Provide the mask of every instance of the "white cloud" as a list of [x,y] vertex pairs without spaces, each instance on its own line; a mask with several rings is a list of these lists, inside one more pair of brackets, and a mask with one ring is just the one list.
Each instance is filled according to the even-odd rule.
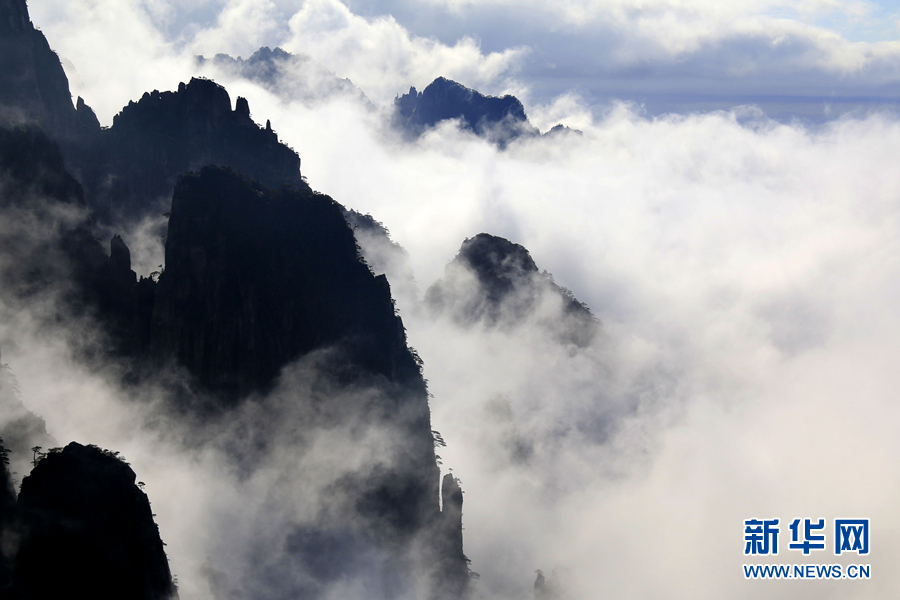
[[196,54],[210,57],[220,53],[246,57],[250,55],[261,47],[268,44],[270,39],[281,37],[283,26],[280,22],[276,4],[271,0],[231,0],[218,14],[216,22],[212,27],[198,31],[189,44],[192,51]]
[[136,2],[74,0],[70,1],[47,0],[41,3],[30,3],[29,8],[33,23],[42,30],[55,51],[73,64],[83,85],[84,100],[94,108],[103,125],[110,125],[113,117],[128,101],[140,98],[143,92],[155,89],[176,89],[178,83],[190,75],[191,62],[189,56],[179,53],[156,27],[144,7]]
[[[510,598],[527,594],[535,568],[557,568],[574,597],[757,597],[759,589],[742,579],[742,520],[756,514],[825,516],[867,513],[888,531],[898,526],[889,507],[898,487],[890,465],[898,414],[892,404],[893,371],[885,361],[896,352],[896,291],[900,173],[891,158],[900,147],[900,123],[887,115],[841,120],[817,131],[774,123],[752,110],[647,120],[622,104],[600,121],[578,123],[585,136],[515,145],[505,152],[447,126],[411,147],[379,139],[375,127],[336,104],[327,111],[304,115],[288,108],[277,119],[286,135],[305,141],[306,171],[314,186],[355,208],[379,217],[408,251],[421,290],[435,280],[465,238],[486,230],[529,247],[539,267],[549,269],[604,321],[609,343],[571,354],[533,333],[463,332],[402,307],[412,343],[424,358],[434,400],[434,424],[450,445],[440,453],[466,489],[466,547],[487,597]],[[499,393],[509,401],[518,433],[535,447],[529,464],[510,464],[498,452],[509,429],[485,411]],[[791,583],[766,587],[773,597],[798,598],[857,592],[828,582],[813,588]],[[592,438],[585,426],[615,406],[638,407],[620,422],[612,439]],[[578,103],[568,98],[535,114],[579,114]],[[896,550],[884,548],[872,567],[887,570]],[[845,483],[859,469],[861,489]]]
[[441,74],[470,86],[494,89],[520,65],[526,53],[525,48],[513,48],[484,55],[475,39],[465,36],[450,47],[433,39],[413,36],[390,16],[367,19],[354,14],[338,0],[308,0],[290,20],[291,38],[282,45],[289,51],[310,55],[340,76],[349,78],[375,100],[383,104],[412,85],[423,87]]

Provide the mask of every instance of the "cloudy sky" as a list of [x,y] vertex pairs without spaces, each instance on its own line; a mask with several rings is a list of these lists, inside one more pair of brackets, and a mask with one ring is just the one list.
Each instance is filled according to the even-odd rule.
[[[900,127],[895,108],[900,95],[900,5],[894,2],[643,0],[541,2],[505,0],[355,1],[31,0],[31,16],[64,60],[73,87],[108,125],[121,106],[150,89],[169,90],[198,71],[192,57],[222,52],[246,57],[262,45],[281,46],[360,86],[376,109],[344,97],[301,101],[224,73],[206,73],[249,100],[254,119],[271,125],[300,155],[311,186],[383,222],[407,252],[415,285],[393,284],[411,341],[425,361],[435,427],[444,435],[443,465],[463,480],[466,548],[483,598],[529,598],[535,570],[554,571],[570,598],[888,598],[900,593],[900,517],[898,357],[900,340]],[[124,452],[145,482],[186,597],[213,598],[200,576],[206,563],[232,564],[243,532],[208,533],[230,516],[226,499],[247,489],[199,474],[215,457],[182,468],[136,441],[108,386],[61,368],[76,383],[67,388],[38,368],[58,351],[45,341],[19,353],[3,351],[34,411],[45,416],[58,439],[87,439]],[[509,330],[467,329],[427,318],[416,304],[465,239],[483,230],[519,243],[602,320],[605,336],[586,350],[560,346],[529,323]],[[759,582],[742,577],[744,518],[872,518],[871,581]],[[385,112],[396,95],[443,75],[487,93],[515,93],[542,131],[559,121],[584,132],[582,137],[522,141],[503,151],[448,124],[409,144],[385,127]],[[162,251],[135,231],[124,233],[138,264],[156,267]],[[809,558],[786,550],[770,563],[850,564],[830,548]],[[103,388],[96,405],[72,408],[71,391]],[[524,464],[503,453],[512,437],[534,449]]]
[[[892,107],[898,99],[898,27],[900,4],[887,0],[880,2],[820,0],[725,3],[702,0],[661,0],[600,2],[577,0],[555,3],[503,0],[468,1],[460,0],[398,1],[276,0],[99,2],[46,0],[32,3],[33,19],[57,41],[56,47],[91,79],[100,77],[85,62],[102,57],[106,72],[121,66],[120,77],[135,78],[124,66],[133,54],[173,59],[183,53],[248,55],[264,44],[313,55],[341,77],[349,77],[375,99],[385,101],[412,84],[421,88],[440,74],[488,92],[516,91],[529,101],[543,103],[566,92],[576,90],[591,107],[615,99],[638,103],[650,114],[726,108],[751,103],[764,107],[769,115],[783,120],[795,116],[815,122],[849,110]],[[105,25],[104,35],[87,43],[90,28]],[[144,79],[166,82],[164,73],[141,73]]]

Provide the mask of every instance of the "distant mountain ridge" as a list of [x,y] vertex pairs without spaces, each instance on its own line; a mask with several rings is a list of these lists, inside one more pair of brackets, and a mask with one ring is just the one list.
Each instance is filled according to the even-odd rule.
[[307,105],[336,98],[347,98],[357,101],[370,108],[374,108],[364,92],[346,78],[340,78],[314,61],[309,56],[293,54],[279,48],[262,47],[247,58],[234,58],[226,54],[217,54],[211,58],[196,56],[197,67],[203,72],[211,68],[217,73],[233,77],[239,77],[255,83],[289,101],[299,101]]
[[500,97],[488,96],[443,77],[438,77],[421,92],[412,86],[407,93],[396,97],[394,101],[394,125],[406,134],[408,139],[415,139],[431,128],[446,120],[458,120],[462,129],[470,131],[495,143],[501,148],[518,138],[551,137],[568,134],[582,135],[581,131],[558,124],[543,134],[529,122],[522,104],[515,96],[507,95]]
[[486,96],[449,79],[440,76],[420,92],[412,86],[408,93],[397,97],[394,102],[397,124],[411,136],[415,137],[444,120],[459,119],[461,127],[503,145],[521,135],[535,135],[539,132],[529,123],[522,104],[515,96],[508,95],[501,97]]

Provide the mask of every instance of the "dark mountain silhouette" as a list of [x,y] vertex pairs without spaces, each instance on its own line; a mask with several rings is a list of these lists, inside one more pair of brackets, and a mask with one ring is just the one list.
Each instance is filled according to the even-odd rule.
[[166,600],[176,594],[163,545],[147,497],[135,483],[135,472],[115,453],[72,442],[62,450],[52,451],[41,459],[30,475],[24,479],[16,508],[21,537],[15,563],[14,588],[21,598],[69,598]]
[[537,570],[533,596],[535,600],[557,600],[564,596],[561,594],[559,582],[556,571],[552,571],[550,579],[546,579],[542,571]]
[[570,128],[561,124],[556,124],[541,136],[553,138],[573,135],[578,136],[583,136],[583,132],[579,130]]
[[54,135],[61,143],[68,144],[92,136],[100,127],[94,112],[79,98],[77,108],[73,106],[66,76],[58,57],[51,49],[44,35],[33,27],[28,14],[26,0],[0,0],[0,121],[9,124],[39,123]]
[[137,280],[130,268],[128,250],[120,238],[113,238],[109,257],[94,235],[81,185],[65,169],[62,150],[37,126],[0,129],[0,284],[7,300],[28,308],[49,328],[62,321],[91,329],[92,336],[82,336],[82,342],[99,341],[104,344],[102,353],[88,346],[79,348],[101,359],[108,354],[137,358],[143,355],[149,343],[149,330],[155,284],[148,279]]
[[440,534],[436,536],[436,562],[441,568],[436,569],[437,587],[445,591],[445,598],[460,598],[466,596],[468,577],[468,560],[463,551],[462,519],[463,493],[458,481],[450,473],[443,476],[441,491],[442,497],[442,511],[438,529]]
[[56,143],[41,129],[35,126],[0,129],[0,208],[3,218],[0,228],[0,253],[5,259],[0,261],[0,284],[9,298],[32,302],[36,294],[51,292],[62,301],[55,306],[63,312],[55,310],[56,316],[82,313],[87,304],[99,302],[108,258],[93,236],[81,185],[65,170],[62,153]]
[[[328,197],[292,187],[271,190],[228,169],[209,167],[181,179],[174,196],[164,272],[157,281],[137,278],[130,267],[130,252],[120,237],[113,237],[108,258],[91,234],[79,184],[64,170],[61,152],[39,128],[0,130],[0,178],[6,185],[0,210],[3,214],[2,243],[4,294],[32,304],[51,298],[47,328],[78,314],[106,330],[93,332],[106,342],[99,358],[119,357],[133,364],[134,384],[156,376],[164,361],[175,360],[224,411],[253,391],[266,391],[284,365],[314,351],[325,351],[326,360],[319,365],[338,389],[378,389],[379,393],[363,395],[367,403],[348,406],[329,426],[345,419],[383,425],[396,439],[397,457],[373,472],[350,475],[343,480],[343,496],[351,499],[344,519],[366,524],[343,541],[360,553],[360,569],[371,551],[389,557],[377,573],[387,598],[423,573],[435,583],[430,598],[458,598],[468,581],[465,558],[443,550],[449,529],[438,502],[439,471],[435,462],[426,389],[416,357],[407,346],[402,322],[395,314],[386,278],[375,276],[361,259],[342,207]],[[313,568],[323,560],[319,541],[327,545],[340,528],[330,526],[290,537],[297,561],[288,567]],[[6,229],[19,217],[28,227]],[[31,227],[37,222],[46,234],[36,236]],[[415,548],[419,548],[419,558],[409,562]]]
[[240,57],[234,58],[225,54],[218,54],[208,59],[202,56],[196,58],[198,67],[202,70],[211,67],[215,73],[246,79],[256,83],[287,100],[298,100],[309,105],[325,99],[343,97],[359,101],[370,108],[374,107],[363,92],[348,79],[340,78],[317,63],[309,56],[292,54],[280,48],[271,49],[263,46],[246,59]]
[[105,223],[121,223],[136,219],[149,213],[167,211],[176,179],[184,173],[209,165],[231,167],[267,186],[277,188],[287,184],[300,189],[309,189],[301,176],[299,155],[280,142],[269,124],[264,129],[251,120],[249,105],[244,98],[238,98],[233,109],[227,90],[212,81],[194,78],[188,84],[180,83],[177,92],[146,92],[138,102],[130,102],[114,119],[112,127],[102,131],[91,151],[81,157],[71,156],[72,164],[85,187],[87,200],[96,218]]
[[340,366],[346,376],[356,380],[360,372],[423,389],[418,365],[407,347],[402,322],[394,313],[387,278],[374,276],[359,257],[355,241],[338,204],[325,195],[285,188],[274,192],[229,170],[206,167],[198,175],[185,175],[175,189],[166,248],[166,267],[159,280],[153,315],[152,352],[158,357],[175,357],[209,389],[232,395],[266,388],[284,364],[315,349],[335,346],[340,356]]
[[[446,315],[460,325],[469,326],[480,323],[486,326],[513,329],[526,320],[535,319],[562,342],[584,346],[589,344],[599,329],[599,324],[585,304],[580,302],[567,290],[557,285],[548,273],[540,272],[526,248],[502,238],[485,233],[481,233],[464,241],[457,256],[446,266],[444,278],[434,283],[425,293],[425,303],[434,316]],[[548,310],[538,311],[543,304]]]
[[148,92],[137,102],[131,102],[114,119],[113,126],[102,130],[94,113],[80,97],[74,107],[65,72],[42,33],[36,30],[29,20],[25,0],[0,0],[0,125],[11,126],[33,124],[43,127],[61,147],[67,166],[84,187],[85,198],[93,216],[106,224],[127,223],[150,213],[166,212],[175,182],[180,175],[209,164],[232,167],[272,188],[286,184],[308,189],[300,174],[300,157],[281,142],[268,124],[264,129],[252,121],[247,100],[238,98],[233,109],[226,89],[209,80],[193,79],[175,92]]
[[[188,413],[197,431],[273,389],[283,368],[307,356],[315,368],[307,383],[326,382],[305,414],[318,415],[295,428],[363,423],[382,430],[393,455],[365,472],[348,467],[334,487],[346,501],[319,528],[285,530],[287,552],[323,587],[343,576],[340,561],[349,556],[387,599],[422,579],[432,581],[428,598],[461,598],[468,587],[468,569],[461,545],[461,509],[455,480],[445,485],[445,513],[440,510],[440,472],[436,464],[427,393],[418,358],[409,347],[385,277],[374,275],[362,259],[341,205],[311,190],[300,175],[300,156],[279,142],[269,123],[262,129],[251,120],[248,102],[239,97],[234,108],[224,87],[196,78],[172,92],[153,92],[126,106],[109,129],[95,129],[96,120],[75,118],[87,107],[73,108],[59,61],[48,47],[37,67],[3,76],[4,106],[30,124],[0,128],[0,289],[6,303],[38,317],[41,332],[67,335],[76,358],[89,367],[127,373],[125,384],[157,383],[164,373],[185,374],[189,384],[171,391],[171,404]],[[17,508],[23,537],[15,568],[18,590],[27,597],[158,598],[171,592],[171,580],[146,497],[134,485],[134,472],[108,452],[73,444],[44,458],[24,481]],[[158,278],[138,278],[131,268],[131,253],[121,237],[112,236],[108,255],[93,235],[90,215],[113,227],[168,208],[171,201],[165,268]],[[37,33],[27,20],[25,3],[0,0],[4,44],[22,53]],[[35,89],[56,91],[26,95],[9,86],[33,79]],[[251,469],[252,461],[234,451],[235,468]],[[387,562],[369,573],[371,550]],[[314,586],[299,596],[316,597],[326,588]]]
[[459,119],[462,127],[502,145],[521,135],[534,135],[538,133],[528,122],[523,106],[517,98],[508,94],[501,98],[484,95],[449,79],[438,77],[420,93],[412,86],[408,93],[395,99],[395,121],[408,135],[415,137],[444,120]]

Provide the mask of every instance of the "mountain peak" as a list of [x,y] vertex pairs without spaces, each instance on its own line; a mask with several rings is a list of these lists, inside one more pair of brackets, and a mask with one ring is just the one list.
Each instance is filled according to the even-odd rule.
[[73,105],[66,75],[58,57],[50,47],[43,33],[33,27],[29,17],[25,0],[0,0],[0,123],[5,122],[7,126],[34,123],[38,124],[50,133],[62,144],[72,143],[81,138],[93,134],[90,123],[85,124],[80,121]]
[[51,450],[22,482],[17,510],[25,532],[16,561],[15,576],[18,585],[27,592],[23,597],[50,597],[131,598],[138,600],[160,600],[177,596],[161,538],[153,517],[148,497],[136,484],[136,474],[117,453],[72,442],[62,449]]
[[538,273],[538,268],[527,249],[504,238],[485,233],[480,233],[472,238],[467,238],[460,247],[458,258],[474,271],[483,282],[497,281],[531,272]]
[[549,273],[540,271],[526,248],[503,238],[485,233],[481,233],[464,241],[457,256],[446,266],[444,278],[434,283],[425,293],[425,301],[434,316],[445,314],[458,324],[471,325],[480,322],[487,326],[499,326],[505,329],[513,329],[532,319],[559,341],[582,347],[589,345],[599,328],[599,323],[593,316],[587,306],[577,300],[570,291],[557,285]]
[[271,127],[262,128],[252,120],[249,104],[245,98],[238,97],[233,108],[231,98],[224,87],[209,79],[193,78],[188,82],[179,84],[177,91],[148,91],[136,102],[132,101],[114,117],[112,128],[102,131],[99,156],[80,167],[87,198],[96,218],[103,222],[118,218],[136,219],[152,212],[166,210],[158,204],[160,198],[170,199],[177,178],[184,173],[198,170],[207,165],[228,166],[268,187],[278,189],[284,184],[300,189],[309,189],[301,175],[299,154],[281,142]]
[[292,54],[278,47],[273,49],[263,46],[247,58],[235,57],[220,53],[208,59],[203,56],[195,56],[196,66],[200,72],[228,80],[243,79],[251,81],[282,97],[309,105],[313,105],[328,98],[341,97],[361,102],[369,108],[374,109],[365,94],[348,79],[340,78],[309,56],[301,54]]
[[523,105],[516,97],[509,95],[501,97],[487,96],[445,77],[438,77],[420,93],[413,86],[408,93],[395,99],[395,107],[399,124],[414,136],[420,135],[424,130],[444,120],[459,119],[462,127],[502,144],[526,132],[537,133],[529,124]]

